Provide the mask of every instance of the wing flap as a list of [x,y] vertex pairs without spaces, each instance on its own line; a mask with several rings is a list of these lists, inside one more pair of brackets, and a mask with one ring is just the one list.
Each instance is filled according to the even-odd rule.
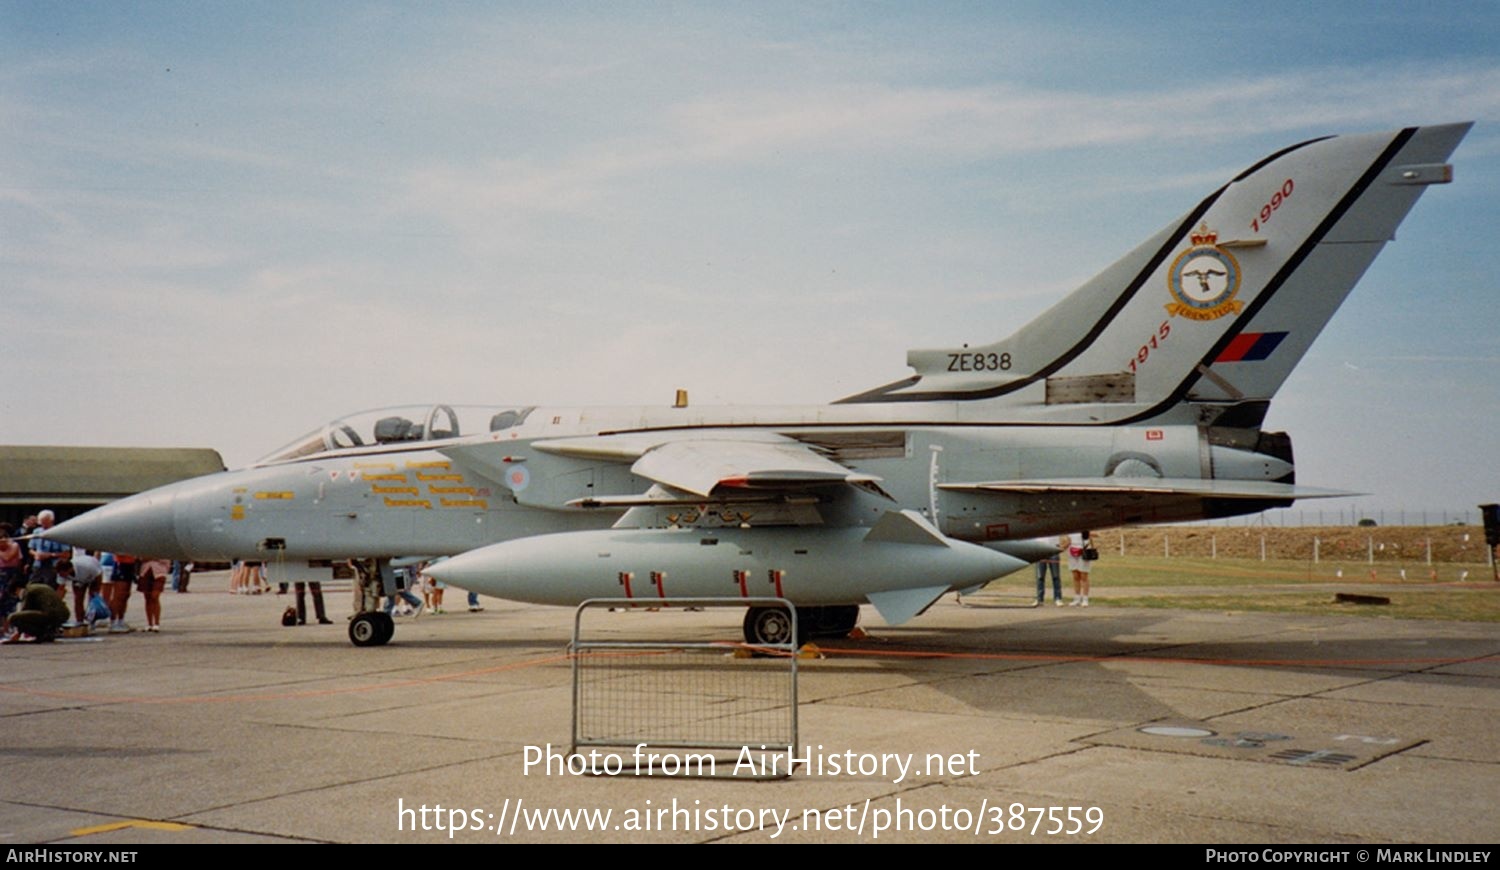
[[951,483],[938,484],[940,489],[963,492],[1030,494],[1132,494],[1162,496],[1184,496],[1233,499],[1290,499],[1346,497],[1360,494],[1352,492],[1264,481],[1230,480],[1211,480],[1187,478],[1158,478],[1098,477]]

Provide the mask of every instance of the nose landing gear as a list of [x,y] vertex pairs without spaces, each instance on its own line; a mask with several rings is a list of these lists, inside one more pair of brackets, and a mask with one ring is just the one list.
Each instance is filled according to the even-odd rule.
[[356,646],[363,647],[385,645],[394,635],[394,622],[391,616],[381,611],[358,613],[350,622],[348,630],[350,641]]
[[390,572],[389,560],[352,559],[349,564],[354,568],[359,589],[358,611],[349,623],[348,632],[350,641],[357,647],[381,646],[389,642],[394,634],[394,622],[391,615],[380,609],[386,588],[384,577]]

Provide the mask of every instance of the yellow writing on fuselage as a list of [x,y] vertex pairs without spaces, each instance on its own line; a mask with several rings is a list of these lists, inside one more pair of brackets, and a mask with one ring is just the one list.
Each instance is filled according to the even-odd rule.
[[384,501],[385,506],[390,507],[411,507],[416,508],[431,509],[432,506],[430,501],[426,499],[397,499],[385,496]]
[[417,471],[416,478],[420,481],[445,481],[462,482],[464,478],[461,474],[425,474]]
[[390,462],[363,462],[357,461],[352,464],[355,469],[382,469],[395,471],[395,464]]
[[441,486],[430,484],[428,486],[429,491],[434,494],[456,494],[471,495],[475,494],[475,488],[470,486]]
[[431,460],[429,461],[406,461],[406,468],[410,469],[431,468],[447,469],[451,468],[451,463],[446,460]]
[[415,496],[420,495],[418,488],[414,486],[409,486],[401,487],[372,485],[371,492],[375,494],[405,494]]
[[294,499],[295,495],[292,491],[258,491],[254,493],[254,498],[258,500],[289,500]]
[[487,509],[487,501],[482,499],[451,499],[443,498],[440,501],[442,507],[449,508],[470,508]]
[[359,479],[367,481],[387,481],[406,482],[407,480],[405,473],[383,474],[362,473]]

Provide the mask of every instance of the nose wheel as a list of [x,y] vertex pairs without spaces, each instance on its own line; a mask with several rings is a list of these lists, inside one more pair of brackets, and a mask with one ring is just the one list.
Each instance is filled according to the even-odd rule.
[[394,622],[390,615],[380,611],[359,613],[350,621],[348,631],[350,640],[355,646],[364,647],[384,645],[391,639],[394,633]]

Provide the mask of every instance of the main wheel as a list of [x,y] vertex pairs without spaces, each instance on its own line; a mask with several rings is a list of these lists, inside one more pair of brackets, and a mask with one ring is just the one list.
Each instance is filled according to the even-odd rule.
[[350,623],[348,631],[351,642],[356,646],[362,647],[383,645],[389,641],[394,631],[393,621],[386,614],[377,611],[357,614]]
[[854,629],[858,622],[860,610],[859,605],[836,605],[798,608],[798,617],[802,632],[806,637],[837,638],[847,637]]
[[743,630],[746,641],[753,645],[784,645],[792,642],[793,618],[789,611],[778,607],[752,607],[747,611],[743,626]]

